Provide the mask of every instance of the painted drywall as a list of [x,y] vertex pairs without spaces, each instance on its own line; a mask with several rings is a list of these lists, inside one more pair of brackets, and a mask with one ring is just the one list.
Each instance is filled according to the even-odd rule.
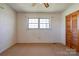
[[61,28],[61,34],[62,32],[61,37],[62,35],[61,40],[63,44],[66,44],[66,37],[65,39],[66,35],[66,34],[65,30],[66,32],[65,28],[66,30],[65,25],[66,27],[65,17],[70,14],[78,10],[79,10],[79,4],[74,4],[71,6],[62,13],[62,20],[61,25],[62,23]]
[[16,14],[10,7],[5,4],[0,4],[0,53],[4,51],[8,48],[16,43]]
[[[20,43],[61,43],[61,13],[17,13],[17,42]],[[28,29],[28,25],[27,27],[28,22],[28,18],[50,18],[51,27],[52,28],[48,30],[46,29]]]

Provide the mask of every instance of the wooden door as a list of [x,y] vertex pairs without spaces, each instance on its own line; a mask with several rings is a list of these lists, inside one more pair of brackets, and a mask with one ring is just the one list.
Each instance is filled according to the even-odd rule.
[[70,14],[69,16],[66,16],[66,46],[70,48],[72,48],[72,22]]
[[77,14],[75,14],[73,15],[72,13],[72,48],[76,48],[77,44],[77,38],[78,40],[77,35]]
[[78,39],[77,40],[77,44],[76,51],[79,52],[79,12],[77,12],[77,35]]
[[79,52],[79,11],[75,12],[71,14],[68,16],[66,16],[66,44],[69,48],[73,48],[76,49],[76,52]]

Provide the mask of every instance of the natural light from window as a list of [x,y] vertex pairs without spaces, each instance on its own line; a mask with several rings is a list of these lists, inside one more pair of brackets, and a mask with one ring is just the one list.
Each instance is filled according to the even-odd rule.
[[44,28],[42,29],[49,29],[49,19],[43,19],[40,18],[36,19],[29,19],[28,24],[29,29],[33,28],[37,28],[38,29],[39,28],[40,29]]

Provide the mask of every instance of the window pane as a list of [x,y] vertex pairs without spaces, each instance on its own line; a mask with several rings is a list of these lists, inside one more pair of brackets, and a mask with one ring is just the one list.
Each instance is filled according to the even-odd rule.
[[38,24],[29,24],[29,28],[38,28]]
[[38,19],[29,19],[29,23],[38,23]]
[[49,24],[40,24],[40,28],[49,28]]
[[46,24],[46,28],[49,28],[49,24]]
[[49,19],[40,19],[40,23],[49,23]]

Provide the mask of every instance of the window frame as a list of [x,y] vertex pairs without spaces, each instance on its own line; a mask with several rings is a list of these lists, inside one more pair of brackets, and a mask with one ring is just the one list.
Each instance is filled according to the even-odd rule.
[[48,19],[49,21],[49,23],[40,23],[40,19],[39,22],[40,24],[38,25],[43,24],[49,24],[49,28],[42,28],[38,27],[41,29],[50,29],[50,19],[48,18],[39,18],[42,19]]
[[37,28],[29,28],[29,24],[39,24],[37,23],[29,23],[29,19],[39,19],[37,18],[28,18],[28,22],[27,25],[28,29],[39,29]]
[[[49,18],[28,18],[27,25],[28,29],[43,29],[41,30],[46,29],[51,29],[51,19]],[[38,19],[38,28],[29,28],[29,24],[32,24],[31,23],[29,23],[29,19]],[[49,19],[49,23],[40,23],[40,19]],[[40,28],[40,24],[49,24],[49,28]],[[34,24],[33,22],[32,25],[33,24]],[[35,23],[35,24],[36,24],[37,23]]]

